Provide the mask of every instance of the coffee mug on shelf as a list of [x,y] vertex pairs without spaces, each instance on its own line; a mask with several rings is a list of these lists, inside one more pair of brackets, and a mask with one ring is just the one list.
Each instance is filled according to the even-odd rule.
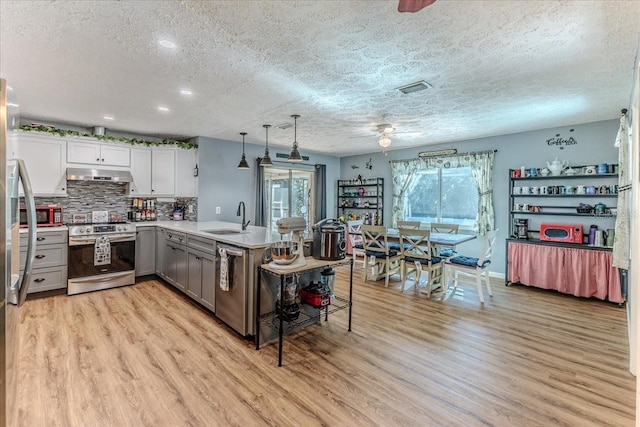
[[513,207],[513,210],[516,211],[521,211],[522,209],[522,204],[518,203],[515,203]]
[[525,204],[527,203],[523,204],[522,209],[524,211],[529,211],[529,204]]
[[528,168],[528,176],[531,177],[536,177],[537,175],[537,168],[533,167],[529,167],[531,168]]
[[584,166],[583,169],[582,173],[584,174],[591,175],[596,174],[596,166]]
[[585,194],[590,195],[595,195],[597,191],[595,186],[591,185],[585,187]]
[[549,194],[548,191],[549,187],[547,186],[541,186],[540,189],[540,193],[541,195],[545,195]]
[[585,186],[583,185],[578,185],[576,188],[576,194],[585,194]]
[[524,187],[521,187],[521,194],[526,195],[530,194],[530,187],[526,186],[522,186]]
[[513,187],[512,193],[515,195],[519,195],[522,194],[522,190],[521,187]]
[[529,192],[530,190],[530,194],[535,195],[541,194],[540,193],[539,187],[535,186],[531,186]]
[[514,169],[512,172],[512,177],[516,178],[520,178],[521,177],[521,173],[520,169]]
[[607,174],[609,171],[608,164],[606,163],[600,163],[599,165],[598,163],[597,172],[599,174]]

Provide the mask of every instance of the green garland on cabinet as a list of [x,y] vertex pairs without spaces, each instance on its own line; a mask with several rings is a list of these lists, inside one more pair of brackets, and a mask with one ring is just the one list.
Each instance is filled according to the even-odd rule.
[[60,129],[50,126],[40,125],[36,126],[30,125],[21,125],[20,129],[24,131],[30,131],[43,132],[58,135],[62,137],[67,137],[71,136],[76,137],[89,137],[104,141],[120,142],[132,145],[157,146],[162,146],[169,145],[178,147],[184,149],[196,149],[197,145],[190,142],[185,142],[167,139],[164,139],[160,142],[149,141],[136,138],[119,137],[104,135],[95,135],[69,130]]

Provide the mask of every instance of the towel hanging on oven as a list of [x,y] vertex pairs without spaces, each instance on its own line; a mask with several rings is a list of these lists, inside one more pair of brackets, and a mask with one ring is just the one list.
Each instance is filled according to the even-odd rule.
[[111,247],[110,242],[108,236],[100,236],[96,238],[94,249],[94,266],[106,265],[111,264]]

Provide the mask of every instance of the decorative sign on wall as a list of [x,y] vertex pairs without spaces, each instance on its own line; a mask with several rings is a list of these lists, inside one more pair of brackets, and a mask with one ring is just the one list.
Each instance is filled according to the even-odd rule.
[[[555,135],[555,136],[546,140],[547,146],[557,146],[561,150],[568,146],[577,145],[578,141],[572,136],[568,138],[563,138],[560,133]],[[570,129],[570,133],[574,131],[574,129]]]
[[367,162],[365,167],[370,170],[372,169],[372,158],[370,158],[368,162]]

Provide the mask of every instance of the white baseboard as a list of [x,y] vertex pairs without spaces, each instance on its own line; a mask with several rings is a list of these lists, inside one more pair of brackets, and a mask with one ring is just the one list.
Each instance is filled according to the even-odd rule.
[[490,270],[489,275],[492,279],[493,278],[504,280],[505,278],[505,274],[503,273],[491,272]]

